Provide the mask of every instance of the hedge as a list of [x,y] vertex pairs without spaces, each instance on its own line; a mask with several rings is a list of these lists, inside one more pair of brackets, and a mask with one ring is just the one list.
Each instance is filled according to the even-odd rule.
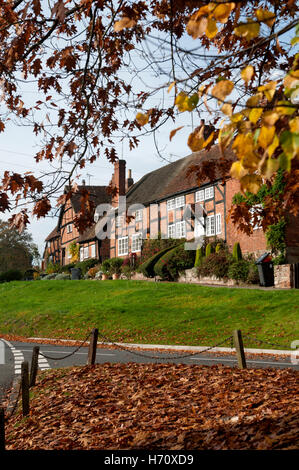
[[157,262],[161,256],[162,256],[173,248],[172,247],[168,247],[163,250],[161,250],[139,266],[138,271],[139,272],[140,272],[145,276],[149,278],[151,278],[155,276],[155,274],[154,267]]
[[195,256],[194,250],[185,250],[185,242],[180,245],[170,250],[157,261],[154,267],[154,271],[156,275],[160,277],[164,280],[168,280],[172,281],[176,280],[180,273],[181,272],[191,268],[194,266]]

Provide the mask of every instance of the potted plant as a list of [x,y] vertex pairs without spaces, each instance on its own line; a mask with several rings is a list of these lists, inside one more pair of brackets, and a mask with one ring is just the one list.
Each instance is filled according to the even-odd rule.
[[113,258],[111,259],[110,260],[110,268],[113,280],[114,279],[118,279],[121,273],[121,268],[123,263],[123,259],[121,258]]
[[102,280],[107,280],[109,278],[111,266],[110,265],[110,261],[111,260],[107,259],[105,260],[104,260],[101,266],[102,276]]

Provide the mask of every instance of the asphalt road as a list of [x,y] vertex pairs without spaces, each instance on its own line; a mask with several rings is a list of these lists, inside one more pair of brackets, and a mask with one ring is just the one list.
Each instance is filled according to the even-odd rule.
[[[39,346],[41,354],[45,356],[39,355],[39,368],[42,370],[53,368],[66,367],[76,365],[85,365],[87,360],[88,347],[83,347],[76,351],[77,348],[73,346],[62,346],[47,344],[12,342],[0,339],[0,402],[5,393],[5,391],[11,387],[13,379],[21,373],[21,363],[24,361],[31,363],[32,351],[34,346]],[[126,363],[130,362],[143,363],[177,363],[206,365],[221,364],[233,367],[237,367],[237,362],[235,357],[227,355],[215,354],[211,355],[206,353],[185,357],[188,353],[173,352],[173,353],[148,350],[128,351],[120,349],[115,349],[97,348],[96,363]],[[280,358],[274,357],[267,357],[247,358],[247,368],[291,368],[299,371],[299,365],[292,364],[291,357],[282,356]],[[63,357],[74,352],[71,356],[61,359]]]

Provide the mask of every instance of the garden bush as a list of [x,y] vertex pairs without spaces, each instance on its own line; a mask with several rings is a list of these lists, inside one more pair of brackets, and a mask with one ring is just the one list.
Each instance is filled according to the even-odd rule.
[[110,270],[111,274],[120,274],[121,272],[121,268],[123,264],[123,259],[118,257],[116,257],[110,259]]
[[42,280],[52,280],[56,278],[57,274],[58,273],[49,273],[51,274],[47,274],[47,275],[42,277]]
[[60,273],[56,275],[55,280],[68,280],[70,279],[70,275],[66,273]]
[[229,278],[237,281],[246,282],[248,278],[250,266],[250,262],[246,259],[242,259],[238,261],[233,261],[230,265],[228,270],[228,274]]
[[21,271],[19,270],[11,269],[13,270],[9,270],[0,274],[0,282],[8,282],[12,281],[21,280],[23,279],[23,275]]
[[236,242],[233,247],[233,254],[232,252],[233,258],[237,261],[243,260],[242,259],[242,254],[240,244],[237,242]]
[[157,239],[147,239],[143,241],[143,245],[142,249],[141,260],[140,259],[141,264],[148,260],[163,250],[169,249],[181,243],[181,240],[175,239],[162,239],[160,234]]
[[102,269],[103,274],[110,275],[110,267],[111,269],[110,263],[110,259],[107,259],[103,261],[101,267],[101,271]]
[[82,276],[83,276],[87,273],[89,269],[95,266],[99,263],[99,260],[94,258],[90,258],[92,259],[87,259],[87,260],[76,263],[74,267],[77,268],[79,268],[81,271]]
[[161,256],[154,266],[154,271],[156,275],[160,277],[164,280],[168,280],[173,281],[177,279],[180,273],[184,272],[187,269],[194,267],[195,258],[195,254],[194,250],[185,250],[185,243],[181,243],[180,245],[170,250]]
[[206,245],[205,252],[205,256],[208,257],[209,257],[213,250],[212,249],[212,245],[213,244],[209,243]]
[[163,255],[172,249],[172,247],[168,247],[158,252],[148,259],[137,268],[138,272],[140,272],[145,276],[149,278],[151,278],[155,276],[154,266],[160,258]]
[[201,246],[197,248],[196,253],[194,267],[200,267],[202,264],[204,260],[203,246],[202,248]]
[[227,278],[230,264],[230,257],[225,252],[221,251],[217,253],[212,253],[207,257],[204,260],[202,264],[198,269],[198,276],[214,276],[218,279]]
[[100,269],[100,265],[97,265],[89,269],[87,273],[88,277],[89,278],[94,279],[97,273]]

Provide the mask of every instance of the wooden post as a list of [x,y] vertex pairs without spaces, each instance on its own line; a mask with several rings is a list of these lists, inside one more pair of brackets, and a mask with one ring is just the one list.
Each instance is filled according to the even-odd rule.
[[4,408],[1,407],[0,410],[0,451],[4,451],[5,449],[5,413]]
[[22,398],[22,406],[23,416],[27,416],[29,413],[30,408],[29,403],[29,366],[28,361],[24,361],[21,366],[21,378]]
[[30,378],[29,387],[35,386],[37,373],[38,369],[38,363],[39,349],[41,349],[37,346],[36,345],[33,349],[32,357],[31,362],[30,374]]
[[97,330],[96,328],[92,330],[92,334],[89,346],[88,356],[87,365],[93,365],[95,364],[96,354],[97,345],[98,335],[98,328]]
[[233,337],[234,341],[234,345],[235,345],[239,368],[243,369],[247,368],[244,350],[242,337],[241,330],[234,330]]

